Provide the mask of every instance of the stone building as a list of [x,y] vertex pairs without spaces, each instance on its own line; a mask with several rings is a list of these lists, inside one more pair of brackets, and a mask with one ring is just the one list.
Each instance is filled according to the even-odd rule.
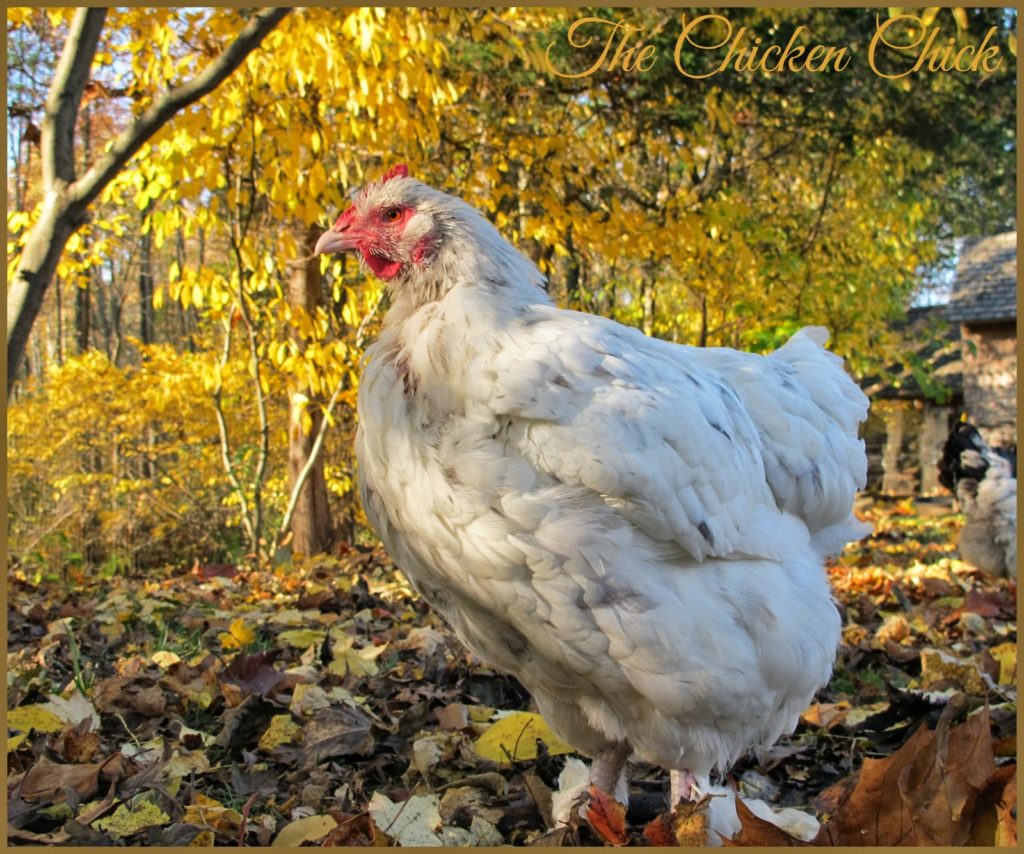
[[962,342],[964,410],[989,443],[1006,445],[1017,440],[1016,345],[1016,260],[1017,234],[1013,231],[965,243],[961,252],[953,291],[947,311],[948,320],[960,326]]
[[[916,342],[906,364],[893,366],[887,379],[869,378],[862,385],[872,402],[864,433],[869,459],[868,491],[902,495],[929,495],[945,492],[937,482],[937,463],[950,428],[964,411],[990,444],[1005,445],[1016,442],[1016,231],[966,242],[961,251],[949,304],[910,309],[903,325],[906,340]],[[929,365],[928,391],[922,388],[913,365]]]
[[[900,328],[906,341],[914,342],[906,363],[890,366],[888,376],[866,378],[861,385],[871,402],[868,418],[862,430],[868,457],[867,491],[901,495],[929,495],[940,492],[937,467],[945,439],[963,407],[960,327],[947,322],[945,305],[911,308]],[[914,367],[924,364],[930,367],[927,392],[922,387]]]

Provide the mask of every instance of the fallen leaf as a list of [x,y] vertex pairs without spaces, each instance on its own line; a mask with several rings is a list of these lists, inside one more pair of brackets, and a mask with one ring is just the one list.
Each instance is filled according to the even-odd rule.
[[340,635],[332,634],[332,639],[337,639],[333,649],[334,657],[328,668],[328,672],[342,677],[351,674],[357,677],[376,675],[380,670],[375,660],[388,648],[386,644],[378,646],[373,645],[361,648],[354,648],[355,637],[344,633]]
[[363,755],[373,751],[374,741],[370,731],[371,719],[363,711],[347,706],[333,706],[316,712],[303,729],[302,765],[308,768],[318,765],[323,759],[347,755]]
[[443,843],[439,834],[442,826],[437,797],[433,795],[425,796],[413,796],[404,802],[395,803],[379,792],[374,792],[369,805],[369,811],[378,829],[403,847],[440,847]]
[[[239,702],[250,696],[270,697],[288,686],[295,684],[298,679],[275,669],[273,663],[278,654],[277,650],[253,654],[240,654],[235,657],[221,675],[219,681],[223,692],[227,688],[225,699],[237,697]],[[235,701],[229,705],[238,705]],[[231,691],[232,685],[236,691]]]
[[338,824],[321,843],[322,847],[362,847],[378,845],[378,832],[372,817],[368,813],[352,814],[332,809],[330,814]]
[[972,588],[966,595],[961,611],[970,612],[982,617],[1010,616],[1015,614],[1015,607],[1013,602],[1009,601],[1001,591]]
[[234,834],[240,826],[242,819],[241,815],[237,810],[227,807],[217,800],[196,791],[193,795],[193,802],[186,807],[183,821],[188,824],[200,825],[225,834]]
[[239,649],[255,642],[256,638],[255,632],[247,623],[244,618],[240,617],[232,622],[227,633],[221,633],[220,638],[221,643],[224,649]]
[[101,764],[95,763],[80,765],[57,764],[43,755],[26,774],[20,785],[20,797],[27,802],[59,803],[64,801],[66,797],[65,789],[73,790],[80,800],[85,800],[93,796],[97,790]]
[[971,835],[967,845],[980,846],[1016,847],[1017,842],[1016,819],[1015,815],[1017,799],[1016,782],[1016,764],[1000,767],[986,783],[984,788],[979,793],[971,828]]
[[777,846],[781,847],[804,846],[808,844],[791,835],[775,824],[755,814],[741,798],[737,798],[735,803],[737,815],[740,822],[740,830],[732,839],[723,841],[723,845],[727,847],[742,846]]
[[64,728],[64,721],[50,710],[39,704],[30,705],[17,707],[9,711],[7,716],[9,729],[26,733],[32,730],[39,732],[58,732]]
[[161,650],[154,653],[151,657],[151,661],[161,667],[162,669],[166,669],[180,662],[181,658],[176,653],[166,650]]
[[271,844],[272,847],[296,847],[308,842],[318,842],[338,826],[335,819],[329,815],[314,815],[299,819],[288,824],[280,831]]
[[1017,645],[1011,642],[998,645],[988,651],[999,664],[998,685],[1016,685],[1017,653]]
[[711,799],[711,795],[706,795],[695,802],[681,802],[677,804],[670,814],[677,847],[703,847],[707,845],[709,833],[708,827],[709,823],[708,809]]
[[123,804],[115,810],[113,814],[108,817],[96,820],[93,824],[96,828],[102,830],[115,837],[120,838],[129,836],[144,828],[169,823],[170,817],[155,804],[149,801],[143,801],[134,807],[128,804]]
[[304,649],[319,643],[323,642],[327,635],[326,631],[304,628],[289,630],[282,632],[277,636],[280,643],[297,648]]
[[920,845],[964,845],[969,837],[970,820],[977,795],[995,771],[991,732],[987,709],[953,729],[949,729],[949,720],[953,711],[951,703],[944,711],[928,747],[915,755],[911,764],[899,777],[899,791],[906,805]]
[[283,744],[292,744],[297,742],[302,732],[301,726],[295,722],[290,714],[281,714],[273,717],[260,739],[258,745],[259,749],[268,752]]
[[99,734],[91,731],[92,719],[87,718],[80,721],[77,725],[67,723],[52,748],[68,763],[87,763],[94,759],[101,747],[101,739]]
[[611,796],[592,784],[588,789],[588,799],[586,811],[586,820],[599,837],[609,844],[614,845],[625,845],[629,840],[625,822],[626,808]]
[[102,723],[91,701],[77,690],[66,698],[61,696],[51,695],[42,707],[52,712],[64,722],[77,725],[88,718],[90,724],[90,729],[98,729]]
[[482,757],[504,765],[512,761],[535,759],[538,755],[537,741],[543,742],[550,754],[555,755],[575,752],[573,748],[556,737],[541,715],[527,712],[515,712],[501,718],[474,742],[476,752]]
[[478,815],[473,815],[470,820],[470,828],[466,828],[458,826],[443,826],[441,832],[442,845],[446,847],[496,847],[504,845],[504,840],[497,828],[490,822]]
[[453,730],[460,730],[468,728],[469,724],[469,717],[467,708],[464,704],[458,703],[454,703],[445,706],[436,712],[437,719],[440,727],[444,729]]
[[925,690],[940,683],[952,681],[969,694],[980,695],[985,694],[985,684],[977,665],[974,661],[961,659],[943,650],[929,648],[920,651],[921,671],[920,682]]
[[842,701],[834,704],[824,703],[815,703],[802,713],[800,719],[807,725],[827,729],[831,729],[844,721],[849,713],[852,705],[847,701]]
[[678,845],[670,815],[663,812],[644,826],[643,835],[649,846],[656,847],[674,847]]
[[96,708],[99,712],[107,714],[122,714],[136,712],[150,718],[162,716],[166,710],[166,699],[160,686],[155,679],[148,676],[110,677],[99,682],[94,688],[92,698]]
[[424,658],[430,658],[445,642],[445,636],[433,628],[427,627],[416,627],[411,630],[403,641],[396,644],[400,649],[408,649],[420,652]]
[[955,695],[945,707],[935,732],[922,725],[900,749],[885,759],[865,759],[861,770],[853,781],[843,781],[825,792],[815,805],[833,813],[822,825],[813,844],[886,846],[899,845],[964,845],[970,834],[970,822],[977,797],[995,770],[988,712],[977,715],[950,729],[949,722],[966,701],[963,695]]

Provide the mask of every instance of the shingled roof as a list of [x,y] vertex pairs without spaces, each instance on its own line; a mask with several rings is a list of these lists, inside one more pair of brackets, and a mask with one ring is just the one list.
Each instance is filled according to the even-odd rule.
[[951,321],[971,324],[1012,320],[1016,318],[1016,254],[1017,236],[1015,230],[965,243],[960,256],[947,314]]

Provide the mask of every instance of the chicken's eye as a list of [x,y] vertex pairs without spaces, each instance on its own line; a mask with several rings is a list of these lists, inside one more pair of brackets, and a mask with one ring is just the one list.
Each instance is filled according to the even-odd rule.
[[400,208],[393,207],[386,210],[384,213],[386,219],[391,222],[396,222],[401,218],[402,212]]

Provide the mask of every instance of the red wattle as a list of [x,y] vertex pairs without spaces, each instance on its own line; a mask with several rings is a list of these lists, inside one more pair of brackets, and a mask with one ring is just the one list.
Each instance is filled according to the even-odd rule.
[[376,276],[385,280],[389,280],[395,277],[401,269],[402,264],[398,261],[393,261],[386,259],[374,254],[368,250],[361,250],[364,258],[366,262]]

